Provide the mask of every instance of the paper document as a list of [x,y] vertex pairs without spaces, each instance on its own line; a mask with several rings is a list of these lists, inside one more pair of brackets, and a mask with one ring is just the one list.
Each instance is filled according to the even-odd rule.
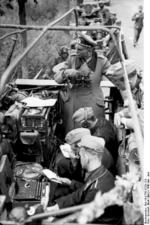
[[52,171],[48,169],[43,169],[42,172],[49,180],[59,183],[62,183],[59,177],[60,176],[55,175],[57,174]]
[[21,86],[38,86],[42,87],[47,86],[63,86],[63,84],[59,84],[54,80],[44,79],[46,80],[42,79],[16,79],[15,83],[18,87],[18,85]]
[[64,145],[60,145],[60,149],[62,153],[65,158],[76,158],[75,154],[71,148],[71,146],[69,144],[65,143]]
[[44,100],[37,97],[28,97],[22,100],[22,102],[26,104],[27,107],[43,107],[54,106],[57,100],[58,99],[48,99]]

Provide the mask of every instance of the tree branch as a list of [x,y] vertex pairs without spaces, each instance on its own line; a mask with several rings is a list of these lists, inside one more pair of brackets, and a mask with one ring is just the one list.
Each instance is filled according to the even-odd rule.
[[16,31],[6,34],[0,37],[0,41],[10,36],[17,34],[19,34],[25,31],[25,28],[24,30]]

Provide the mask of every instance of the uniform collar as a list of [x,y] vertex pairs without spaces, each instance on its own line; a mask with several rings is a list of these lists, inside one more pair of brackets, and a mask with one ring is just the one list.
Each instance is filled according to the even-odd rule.
[[87,173],[86,176],[85,181],[87,182],[88,180],[88,182],[92,180],[92,179],[96,177],[100,177],[105,173],[106,169],[102,164],[101,166],[94,170]]

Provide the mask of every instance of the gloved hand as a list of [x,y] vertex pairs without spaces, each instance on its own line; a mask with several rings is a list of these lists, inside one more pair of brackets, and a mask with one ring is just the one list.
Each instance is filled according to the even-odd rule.
[[79,73],[79,71],[74,69],[67,69],[64,71],[64,76],[65,74],[66,78],[72,77],[76,77]]

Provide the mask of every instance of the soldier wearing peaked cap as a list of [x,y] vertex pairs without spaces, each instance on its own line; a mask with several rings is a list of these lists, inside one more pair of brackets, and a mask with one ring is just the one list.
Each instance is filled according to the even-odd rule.
[[67,144],[68,144],[71,146],[72,154],[73,155],[68,158],[66,158],[63,154],[63,152],[60,152],[56,160],[56,166],[57,166],[56,170],[59,176],[68,178],[72,180],[83,181],[83,175],[80,163],[78,156],[78,150],[79,148],[77,144],[80,142],[81,138],[85,135],[90,135],[90,130],[85,128],[78,128],[73,130],[68,133],[67,134],[65,138]]
[[82,127],[86,127],[87,126],[88,129],[88,124],[86,125],[85,122],[89,121],[87,120],[93,118],[94,116],[94,112],[92,108],[93,107],[83,107],[85,108],[81,108],[76,111],[75,112],[72,117],[72,118],[76,123],[80,123]]
[[74,122],[78,124],[82,127],[86,127],[86,128],[90,129],[92,135],[99,137],[104,138],[106,143],[105,144],[105,148],[102,160],[103,165],[113,173],[115,173],[115,163],[117,159],[118,155],[118,150],[117,152],[118,146],[118,144],[116,132],[114,127],[112,123],[104,118],[97,119],[95,115],[94,114],[93,109],[90,107],[84,107],[86,108],[81,108],[74,113],[72,119],[73,117]]
[[[74,140],[75,137],[71,138],[72,135],[71,136],[72,132],[77,131],[81,129],[82,132],[82,129],[83,129],[82,136],[83,137],[90,134],[86,134],[88,133],[83,131],[88,129],[84,129],[86,128],[91,129],[88,131],[90,131],[92,135],[102,138],[104,138],[106,143],[106,148],[105,146],[104,151],[102,159],[102,163],[107,169],[113,173],[115,172],[114,167],[114,163],[117,157],[117,153],[116,144],[117,146],[115,132],[110,122],[105,119],[104,118],[99,121],[97,119],[94,115],[93,109],[89,107],[85,108],[80,108],[79,110],[74,113],[74,120],[79,122],[83,128],[80,128],[78,128],[70,132],[69,133],[70,139],[70,140]],[[67,143],[72,144],[67,141],[67,139],[66,138]],[[86,112],[84,112],[85,109],[88,111]],[[81,134],[77,134],[80,135],[80,140],[81,138]],[[112,147],[113,145],[113,149]]]
[[87,35],[81,34],[77,41],[76,48],[76,52],[77,52],[76,56],[70,57],[66,63],[68,68],[61,71],[55,74],[54,79],[59,83],[70,82],[72,87],[68,88],[67,92],[62,92],[61,95],[63,102],[63,120],[65,129],[65,133],[66,133],[75,128],[76,128],[72,120],[72,116],[75,111],[81,107],[88,107],[92,106],[95,112],[98,117],[104,117],[104,101],[103,94],[101,89],[99,89],[99,85],[101,80],[102,73],[105,73],[108,68],[110,64],[104,56],[97,56],[94,51],[94,47],[96,43],[91,37]]
[[55,171],[60,177],[67,178],[70,180],[70,185],[64,185],[60,184],[52,183],[51,188],[51,197],[50,201],[52,202],[57,198],[65,195],[69,193],[83,185],[84,179],[84,170],[82,169],[79,157],[79,148],[77,144],[78,143],[80,142],[81,138],[85,135],[90,135],[90,130],[85,128],[78,128],[73,130],[68,133],[67,134],[65,138],[67,145],[65,144],[61,146],[60,145],[61,152],[57,155],[55,167]]
[[[88,135],[81,138],[80,146],[80,150],[79,152],[81,161],[82,169],[86,169],[86,174],[85,178],[84,183],[80,188],[73,192],[68,195],[62,197],[55,200],[56,206],[55,204],[55,208],[64,208],[72,206],[91,202],[94,198],[97,192],[101,191],[102,194],[109,191],[110,190],[114,187],[114,178],[112,174],[103,166],[101,162],[104,148],[104,147],[105,142],[103,138],[101,138],[96,137]],[[102,216],[101,216],[92,222],[101,224],[111,224],[116,225],[114,224],[120,225],[122,221],[122,207],[114,206],[112,206],[107,208]]]
[[[140,86],[141,81],[142,83],[142,78],[140,74],[138,74],[135,64],[136,63],[132,60],[125,60],[125,65],[128,77],[131,90],[133,97],[136,101],[139,108],[144,107],[142,106],[143,102],[143,91]],[[117,63],[111,66],[107,72],[107,76],[112,78],[114,84],[119,88],[122,94],[124,99],[126,100],[127,99],[126,95],[124,79],[123,74],[123,70],[120,62]]]
[[[122,66],[120,62],[116,63],[112,65],[111,66],[108,70],[107,73],[108,76],[112,76],[112,78],[115,73],[117,77],[120,82],[116,82],[116,86],[120,88],[121,90],[125,90],[124,78],[122,77],[123,73],[123,71]],[[137,71],[133,60],[125,60],[125,65],[127,73],[129,80],[129,82],[132,78],[136,78],[137,76]]]
[[86,128],[77,128],[73,130],[68,133],[67,134],[65,138],[66,142],[71,145],[76,143],[80,141],[82,137],[86,135],[90,135],[90,130]]
[[94,154],[100,154],[102,155],[104,151],[105,141],[103,138],[98,137],[90,135],[86,135],[81,138],[80,147],[83,147],[87,149],[87,151],[89,151]]
[[[102,51],[98,51],[94,49],[97,43],[89,36],[81,33],[76,45],[76,49],[77,55],[73,57],[70,57],[66,63],[68,68],[62,70],[58,72],[54,75],[54,79],[59,83],[68,82],[66,83],[71,83],[71,87],[69,84],[67,91],[61,92],[61,95],[63,103],[62,109],[63,122],[65,129],[65,134],[76,127],[72,120],[72,116],[75,111],[82,107],[92,107],[95,114],[97,118],[104,118],[105,114],[104,113],[104,98],[102,90],[100,86],[100,83],[102,79],[102,76],[107,74],[107,71],[110,66],[110,64],[106,57],[103,55]],[[117,76],[115,80],[115,75],[107,77],[113,82],[119,78]]]

